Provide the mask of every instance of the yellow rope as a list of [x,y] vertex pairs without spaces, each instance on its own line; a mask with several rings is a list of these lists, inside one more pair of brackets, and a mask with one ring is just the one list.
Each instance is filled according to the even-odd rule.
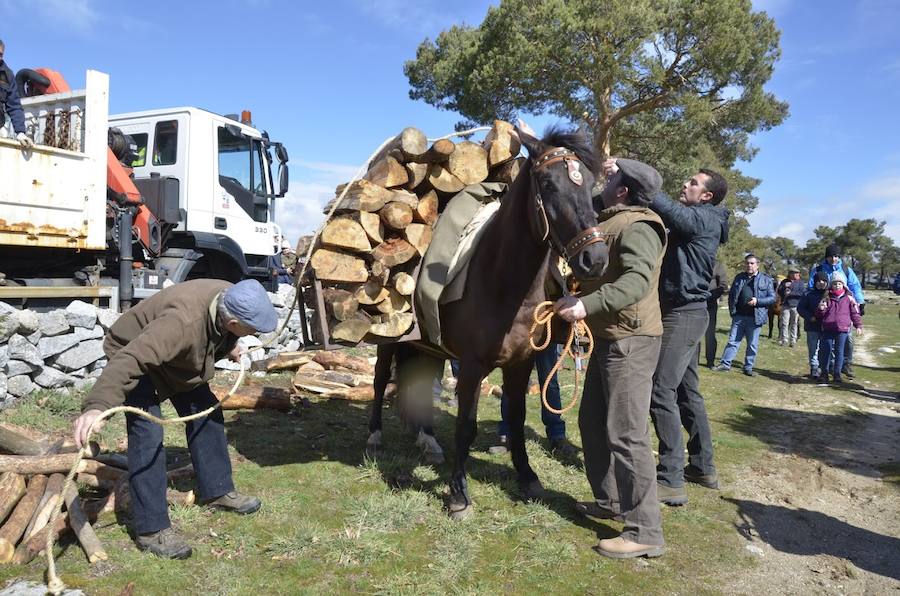
[[[575,380],[572,400],[568,405],[558,410],[548,404],[546,395],[549,384],[553,377],[562,366],[563,362],[567,355],[578,362],[579,357],[585,361],[590,358],[594,346],[594,342],[592,334],[588,326],[582,321],[577,321],[571,325],[568,338],[556,363],[547,376],[541,389],[541,395],[543,406],[549,411],[555,414],[561,415],[572,409],[578,401],[579,395],[579,365],[575,369]],[[548,347],[551,340],[551,322],[554,315],[553,302],[545,301],[536,306],[533,315],[534,321],[529,334],[529,343],[533,350],[539,351]],[[587,346],[583,355],[576,353],[577,347],[577,337],[587,337]],[[534,341],[535,331],[543,326],[545,331],[545,341],[537,346]]]

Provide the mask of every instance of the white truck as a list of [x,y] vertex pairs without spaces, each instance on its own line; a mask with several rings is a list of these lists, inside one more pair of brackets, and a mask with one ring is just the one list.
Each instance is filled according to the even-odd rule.
[[[213,277],[235,281],[247,277],[271,280],[268,259],[280,249],[281,230],[274,222],[275,203],[288,189],[288,156],[285,148],[251,125],[248,111],[239,119],[189,107],[108,115],[109,78],[106,74],[88,70],[84,90],[40,94],[22,99],[29,135],[36,141],[33,150],[23,150],[9,133],[0,137],[0,300],[63,297],[106,297],[124,307],[170,284],[198,277]],[[276,187],[272,176],[273,150],[279,165]]]

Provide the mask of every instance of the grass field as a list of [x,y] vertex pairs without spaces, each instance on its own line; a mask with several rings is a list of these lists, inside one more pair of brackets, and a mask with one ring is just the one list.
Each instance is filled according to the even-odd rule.
[[[67,586],[95,594],[118,594],[131,583],[135,594],[222,594],[369,593],[411,594],[582,593],[787,593],[799,586],[824,592],[899,586],[900,542],[897,538],[900,489],[900,442],[868,448],[851,440],[877,424],[887,437],[900,438],[900,374],[900,350],[885,354],[876,348],[900,343],[897,305],[870,306],[867,315],[869,362],[857,365],[857,384],[847,388],[818,388],[799,377],[807,372],[805,345],[789,351],[764,338],[757,365],[758,377],[701,370],[701,382],[710,412],[723,491],[688,486],[689,505],[662,510],[668,553],[660,559],[611,561],[591,550],[599,538],[615,536],[622,526],[582,519],[571,511],[575,502],[591,494],[581,466],[559,463],[547,453],[537,396],[528,397],[527,452],[549,495],[540,503],[521,502],[508,456],[486,453],[494,441],[500,403],[493,396],[481,399],[478,432],[468,470],[476,514],[464,522],[451,522],[442,506],[450,466],[423,466],[413,441],[389,408],[385,417],[385,450],[375,462],[363,458],[369,405],[338,401],[314,402],[292,415],[265,411],[225,413],[236,483],[240,490],[259,495],[265,504],[258,514],[244,518],[194,507],[172,509],[172,521],[194,544],[194,556],[186,561],[166,561],[138,552],[112,513],[102,517],[97,527],[111,560],[90,567],[76,544],[58,549],[58,569]],[[841,551],[790,547],[792,537],[779,535],[778,515],[801,517],[820,499],[832,499],[827,481],[820,495],[789,492],[806,486],[806,476],[790,477],[802,464],[842,481],[874,507],[860,540],[889,551],[868,559],[848,547]],[[77,412],[80,397],[43,393],[1,413],[2,420],[50,431],[65,431]],[[0,580],[23,578],[41,581],[44,559],[36,559],[30,566],[0,568]],[[857,575],[834,579],[810,567],[810,561],[845,560]],[[442,408],[437,417],[437,436],[452,459],[453,409]],[[181,428],[166,429],[170,459],[187,460]],[[125,433],[120,418],[103,429],[103,442],[113,450]],[[575,412],[566,417],[569,439],[581,446]],[[719,353],[724,346],[728,315],[720,312]],[[883,392],[878,400],[853,392],[859,387]],[[564,402],[571,387],[571,370],[562,375]],[[839,520],[825,509],[815,513],[831,524]],[[267,383],[287,384],[287,375],[268,378]],[[771,555],[765,557],[747,548],[752,542]],[[786,489],[795,503],[773,498]]]

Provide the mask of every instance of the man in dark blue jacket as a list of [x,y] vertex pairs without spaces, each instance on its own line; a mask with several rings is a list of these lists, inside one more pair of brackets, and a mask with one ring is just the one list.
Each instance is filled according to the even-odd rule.
[[[663,329],[660,352],[654,375],[651,402],[651,415],[659,442],[659,463],[657,467],[657,494],[660,501],[669,505],[684,505],[687,501],[684,480],[712,488],[719,487],[713,459],[712,440],[704,401],[699,389],[697,351],[708,324],[707,304],[711,296],[711,283],[717,249],[728,238],[728,212],[720,205],[727,193],[727,183],[720,174],[704,168],[686,181],[677,202],[660,195],[650,205],[668,228],[668,244],[661,271],[659,290]],[[684,442],[682,426],[688,431],[689,466],[684,467]]]
[[729,295],[729,310],[732,316],[732,323],[728,341],[719,365],[712,370],[719,371],[729,371],[742,339],[747,338],[747,346],[744,364],[744,375],[754,376],[753,367],[758,349],[759,336],[762,325],[768,320],[768,307],[774,304],[776,295],[773,278],[759,271],[759,262],[756,256],[750,254],[745,257],[745,271],[737,275],[732,283]]
[[24,116],[13,72],[4,62],[5,46],[4,42],[0,39],[0,128],[4,125],[7,117],[10,119],[16,138],[23,148],[30,148],[33,144],[32,140],[27,136]]

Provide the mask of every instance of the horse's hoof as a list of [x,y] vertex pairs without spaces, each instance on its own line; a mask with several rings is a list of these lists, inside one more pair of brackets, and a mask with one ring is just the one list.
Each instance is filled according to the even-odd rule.
[[462,521],[470,517],[474,512],[474,506],[470,504],[460,509],[454,509],[452,505],[450,511],[450,518],[454,521]]
[[420,430],[415,444],[420,448],[424,456],[426,463],[435,465],[444,463],[445,457],[442,449],[434,436],[427,434]]
[[543,499],[546,495],[546,491],[539,480],[536,479],[526,483],[520,483],[520,489],[525,500],[530,501]]

